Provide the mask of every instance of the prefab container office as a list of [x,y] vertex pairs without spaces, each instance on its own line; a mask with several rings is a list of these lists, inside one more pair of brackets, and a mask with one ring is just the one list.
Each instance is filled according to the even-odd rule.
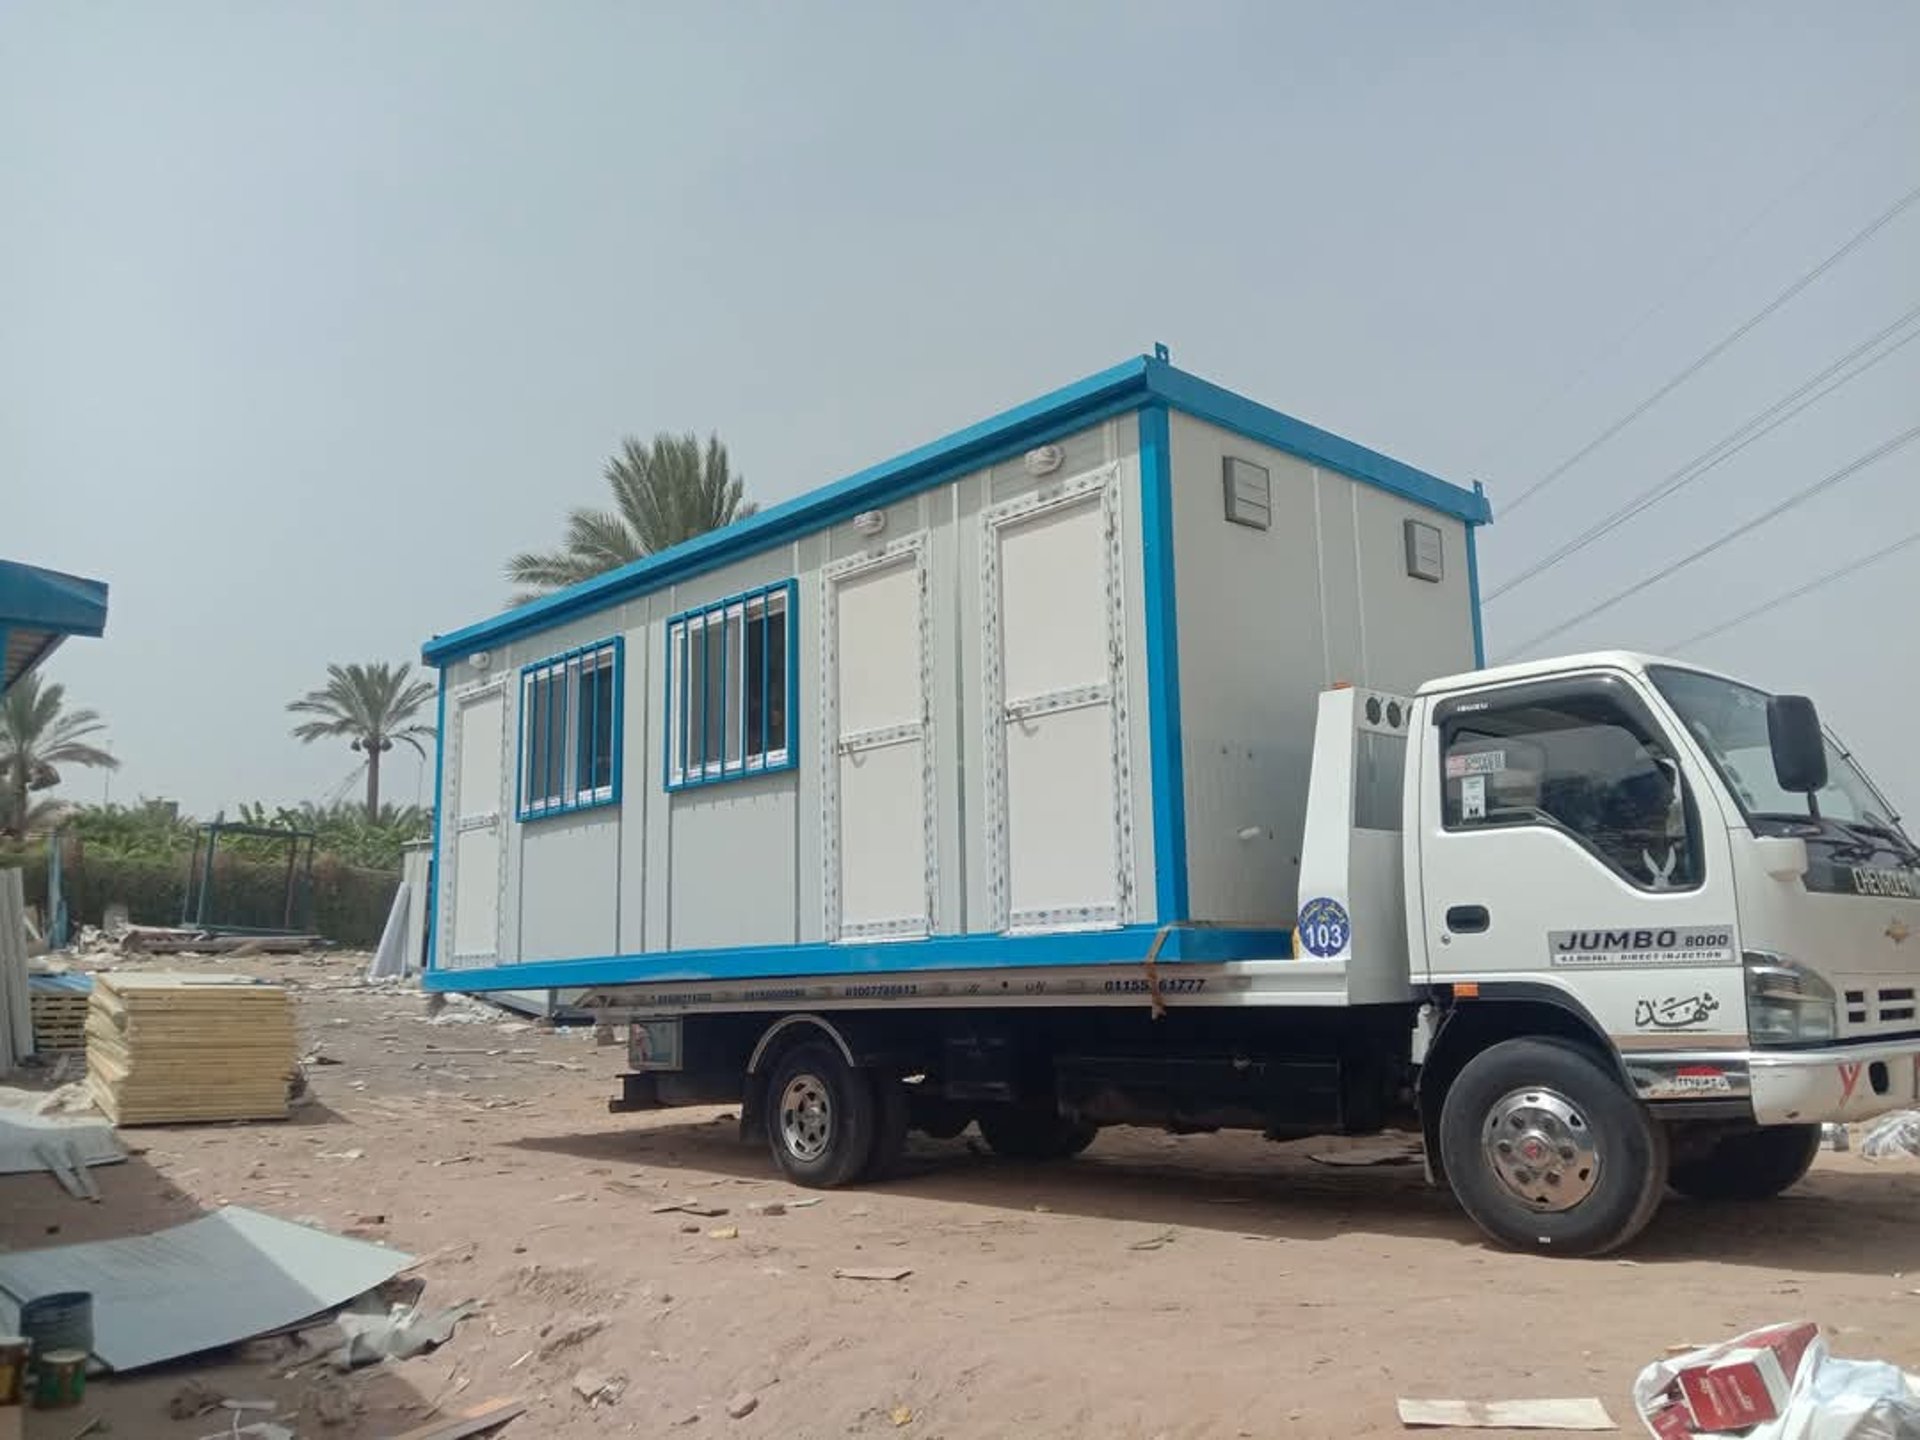
[[432,988],[473,991],[1138,961],[1288,957],[1317,693],[1340,681],[1397,692],[1479,662],[1474,529],[1489,517],[1484,498],[1179,371],[1159,354],[1135,359],[752,518],[428,643],[423,655],[441,676]]

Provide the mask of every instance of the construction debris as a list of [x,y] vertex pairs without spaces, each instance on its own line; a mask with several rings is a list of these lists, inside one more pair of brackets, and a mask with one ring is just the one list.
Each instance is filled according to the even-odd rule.
[[284,988],[234,976],[112,972],[96,977],[87,1029],[90,1090],[102,1110],[118,1125],[285,1118],[289,1111],[290,1083],[297,1071],[297,1048],[290,1000]]
[[406,1359],[433,1350],[451,1338],[458,1323],[479,1310],[477,1302],[468,1302],[424,1315],[417,1304],[396,1305],[383,1312],[359,1313],[349,1308],[336,1318],[347,1339],[331,1359],[335,1370],[346,1371],[388,1359]]
[[1752,1440],[1881,1440],[1920,1434],[1920,1380],[1885,1362],[1841,1359],[1831,1356],[1817,1324],[1802,1321],[1777,1324],[1648,1365],[1633,1382],[1634,1403],[1646,1427],[1662,1440],[1678,1440],[1736,1431]]
[[99,1199],[99,1192],[86,1172],[89,1167],[122,1162],[127,1155],[110,1126],[103,1119],[61,1116],[53,1103],[61,1092],[48,1095],[0,1087],[0,1175],[48,1171],[74,1198]]
[[391,1440],[464,1440],[490,1432],[526,1412],[526,1402],[512,1399],[498,1399],[484,1402],[452,1415],[433,1420],[395,1436]]

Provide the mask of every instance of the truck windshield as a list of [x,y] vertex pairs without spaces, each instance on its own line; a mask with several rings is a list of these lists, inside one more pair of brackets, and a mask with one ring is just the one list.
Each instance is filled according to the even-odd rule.
[[[1767,693],[1711,675],[1669,667],[1652,667],[1650,677],[1696,741],[1703,747],[1755,830],[1777,829],[1779,823],[1808,824],[1812,818],[1806,796],[1783,790],[1775,778],[1767,721]],[[1826,786],[1817,793],[1819,815],[1863,841],[1877,840],[1908,856],[1916,849],[1899,827],[1899,817],[1846,752],[1828,736],[1826,744],[1829,776]]]

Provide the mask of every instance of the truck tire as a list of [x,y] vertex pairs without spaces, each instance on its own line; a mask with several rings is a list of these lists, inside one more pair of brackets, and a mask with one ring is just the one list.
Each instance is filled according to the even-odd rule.
[[1599,1255],[1627,1243],[1643,1229],[1658,1208],[1667,1179],[1668,1157],[1665,1132],[1602,1062],[1587,1051],[1562,1039],[1534,1038],[1503,1041],[1474,1056],[1456,1077],[1443,1102],[1440,1125],[1442,1157],[1451,1188],[1470,1217],[1492,1239],[1514,1248],[1540,1248],[1571,1256]]
[[896,1171],[904,1151],[909,1129],[909,1099],[905,1086],[897,1075],[877,1069],[868,1072],[875,1099],[875,1117],[872,1143],[867,1160],[860,1173],[860,1180],[874,1182],[887,1179]]
[[765,1094],[764,1114],[770,1149],[779,1168],[795,1183],[814,1188],[834,1188],[856,1179],[872,1158],[878,1106],[869,1075],[850,1066],[836,1047],[820,1041],[796,1045],[772,1067]]
[[1762,1127],[1737,1131],[1721,1137],[1706,1153],[1673,1164],[1668,1181],[1676,1192],[1701,1201],[1755,1201],[1774,1197],[1802,1179],[1818,1155],[1823,1127],[1812,1124]]
[[1009,1105],[983,1108],[977,1119],[981,1133],[995,1154],[1004,1158],[1025,1161],[1046,1161],[1066,1159],[1081,1153],[1091,1144],[1099,1131],[1096,1126],[1065,1117],[1050,1109]]

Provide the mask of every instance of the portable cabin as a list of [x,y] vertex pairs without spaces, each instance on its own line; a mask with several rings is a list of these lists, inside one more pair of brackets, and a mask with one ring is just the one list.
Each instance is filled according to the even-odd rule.
[[[1176,369],[1159,349],[703,537],[430,641],[423,654],[441,681],[430,987],[479,991],[1137,961],[1288,957],[1317,694],[1340,682],[1395,691],[1480,662],[1474,528],[1490,518],[1485,498]],[[1380,794],[1398,794],[1399,771],[1383,747]]]

